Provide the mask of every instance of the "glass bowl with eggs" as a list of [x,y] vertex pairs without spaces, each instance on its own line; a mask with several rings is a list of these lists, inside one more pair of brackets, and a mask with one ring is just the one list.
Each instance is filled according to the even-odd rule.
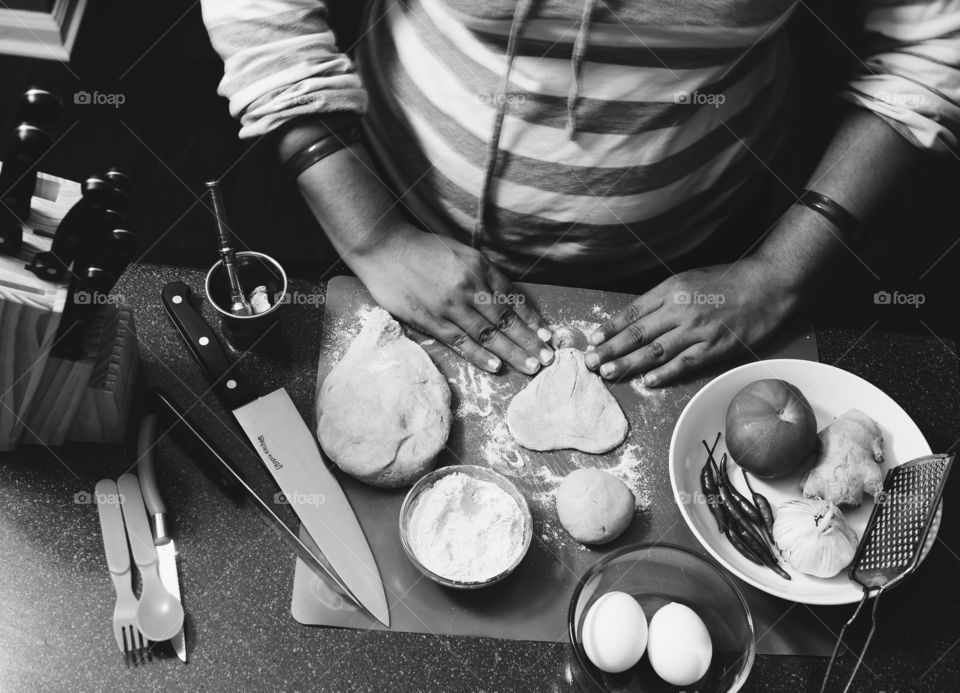
[[642,692],[669,691],[737,692],[743,686],[754,663],[756,637],[748,605],[734,581],[709,559],[689,549],[669,544],[637,544],[621,548],[604,557],[586,572],[573,592],[568,613],[568,634],[574,653],[576,680],[582,690]]
[[502,475],[482,466],[455,464],[435,470],[425,475],[412,486],[401,507],[399,521],[401,544],[410,561],[427,577],[444,586],[459,589],[474,589],[496,584],[512,573],[522,561],[531,544],[533,532],[532,516],[525,498],[515,485]]

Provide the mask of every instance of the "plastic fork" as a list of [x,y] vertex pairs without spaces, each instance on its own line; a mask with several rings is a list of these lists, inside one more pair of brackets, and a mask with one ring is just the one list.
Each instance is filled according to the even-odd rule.
[[146,648],[148,643],[136,626],[136,616],[138,601],[133,591],[130,552],[120,504],[120,496],[116,483],[108,478],[97,482],[95,493],[106,559],[116,594],[116,600],[113,616],[113,633],[119,649],[125,656],[135,655]]

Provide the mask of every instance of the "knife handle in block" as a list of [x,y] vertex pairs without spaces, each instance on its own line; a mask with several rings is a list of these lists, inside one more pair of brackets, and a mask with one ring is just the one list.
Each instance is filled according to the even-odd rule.
[[118,487],[112,479],[105,479],[98,482],[95,489],[95,500],[97,506],[106,560],[111,574],[119,576],[129,572],[131,568],[129,550],[122,512],[120,506]]
[[256,399],[256,394],[235,371],[236,364],[231,361],[213,330],[192,303],[193,291],[184,282],[176,281],[166,285],[162,292],[162,299],[165,309],[195,358],[204,370],[222,402],[232,411]]
[[246,491],[240,482],[245,480],[245,476],[220,450],[204,433],[200,427],[189,417],[165,391],[159,388],[154,388],[148,394],[148,407],[158,415],[166,431],[172,434],[177,443],[181,446],[211,479],[233,498],[240,498]]
[[158,559],[142,496],[139,482],[136,476],[132,474],[124,474],[117,481],[117,486],[120,496],[120,504],[134,561],[141,569],[157,563]]
[[137,459],[138,474],[143,498],[149,514],[153,516],[155,525],[154,538],[155,545],[162,545],[168,543],[170,539],[166,526],[166,508],[157,484],[155,465],[155,450],[158,443],[156,436],[158,418],[155,414],[142,417],[138,436]]

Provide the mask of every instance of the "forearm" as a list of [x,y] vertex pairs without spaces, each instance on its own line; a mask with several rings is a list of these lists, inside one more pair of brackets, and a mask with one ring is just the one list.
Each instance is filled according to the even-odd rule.
[[[862,223],[868,226],[886,201],[904,182],[924,155],[875,115],[864,110],[851,108],[828,147],[815,171],[805,186],[832,199],[845,208]],[[833,224],[818,213],[797,203],[786,212],[758,249],[756,257],[772,267],[771,274],[783,280],[785,291],[798,295],[805,293],[821,272],[831,264],[831,260],[851,250],[850,244]]]
[[[355,272],[357,261],[370,255],[406,225],[392,193],[376,175],[374,165],[362,144],[357,143],[327,156],[301,173],[296,182],[303,197],[340,256]],[[301,124],[284,132],[278,140],[277,147],[281,159],[286,159],[325,132],[324,126],[314,121]]]

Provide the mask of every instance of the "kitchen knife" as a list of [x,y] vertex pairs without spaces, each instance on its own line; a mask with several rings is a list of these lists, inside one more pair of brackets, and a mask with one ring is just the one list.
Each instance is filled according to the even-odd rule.
[[[204,471],[214,481],[219,484],[226,494],[232,496],[228,489],[236,488],[253,503],[256,508],[285,543],[322,579],[332,581],[341,592],[359,606],[363,607],[324,558],[315,554],[277,514],[248,484],[244,475],[192,418],[188,416],[169,394],[160,388],[154,388],[148,394],[148,407],[159,416],[161,425]],[[224,478],[230,479],[229,484],[222,482]]]
[[265,396],[259,397],[236,370],[211,328],[192,305],[190,288],[182,282],[171,282],[161,292],[164,306],[191,351],[206,372],[219,398],[232,413],[292,507],[326,559],[348,589],[377,620],[389,627],[389,611],[380,574],[366,538],[353,510],[337,481],[323,459],[314,436],[304,422],[285,389],[280,388]]
[[[177,600],[181,602],[180,583],[177,568],[177,553],[174,541],[167,533],[166,516],[166,507],[159,492],[155,470],[155,454],[158,417],[154,415],[147,415],[141,421],[138,440],[138,475],[145,504],[154,522],[154,543],[158,557],[158,568],[161,580],[164,586]],[[186,664],[187,658],[184,630],[182,626],[180,630],[170,641],[179,659]]]
[[3,166],[0,170],[0,252],[10,255],[18,254],[22,245],[22,224],[26,222],[30,214],[32,198],[36,184],[36,165],[38,160],[52,143],[53,139],[51,135],[38,127],[25,122],[17,126],[11,140],[2,155]]

